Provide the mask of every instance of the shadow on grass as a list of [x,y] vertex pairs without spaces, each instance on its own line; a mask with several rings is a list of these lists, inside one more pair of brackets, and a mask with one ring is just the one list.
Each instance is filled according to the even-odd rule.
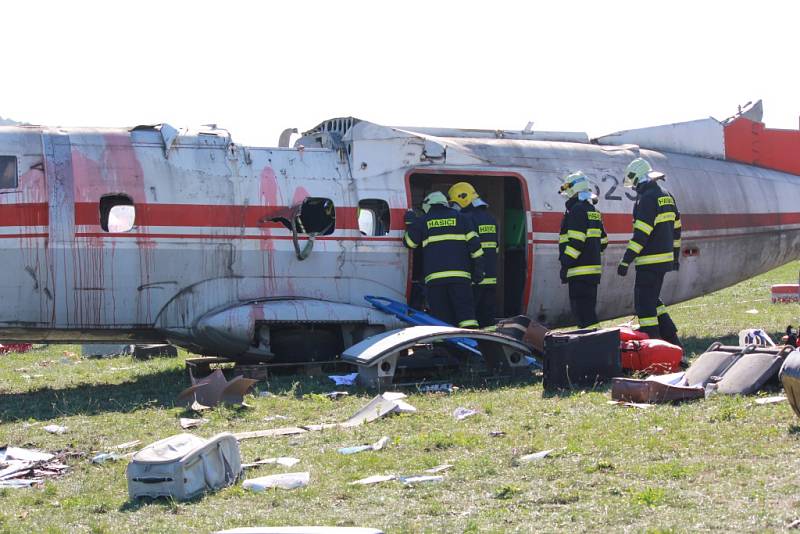
[[79,415],[93,415],[105,412],[131,412],[141,408],[173,406],[178,393],[186,387],[186,379],[183,370],[176,369],[140,376],[133,380],[117,384],[88,384],[60,389],[45,388],[22,393],[0,393],[0,420],[8,421],[33,419],[46,420],[64,416]]

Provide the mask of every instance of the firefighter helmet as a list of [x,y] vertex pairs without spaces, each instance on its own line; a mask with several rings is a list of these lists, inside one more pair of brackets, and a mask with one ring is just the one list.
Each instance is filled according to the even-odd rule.
[[582,171],[578,171],[563,177],[563,183],[560,188],[559,193],[566,198],[570,198],[578,193],[589,192],[590,187],[588,179]]
[[422,209],[427,214],[432,205],[439,205],[448,206],[448,201],[446,196],[442,192],[438,191],[433,191],[426,196],[421,205]]
[[448,191],[448,195],[451,202],[454,202],[462,208],[466,208],[472,204],[474,200],[479,199],[479,195],[471,184],[467,182],[459,182],[451,186]]
[[625,187],[636,189],[641,185],[657,179],[664,178],[664,173],[653,171],[652,167],[648,161],[642,158],[636,158],[626,167],[623,183]]

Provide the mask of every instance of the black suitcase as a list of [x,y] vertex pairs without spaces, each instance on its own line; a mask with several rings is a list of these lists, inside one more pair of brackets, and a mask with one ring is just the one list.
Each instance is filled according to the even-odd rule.
[[619,329],[588,330],[548,333],[544,339],[544,362],[543,385],[545,390],[568,389],[576,387],[589,387],[622,375],[620,352]]

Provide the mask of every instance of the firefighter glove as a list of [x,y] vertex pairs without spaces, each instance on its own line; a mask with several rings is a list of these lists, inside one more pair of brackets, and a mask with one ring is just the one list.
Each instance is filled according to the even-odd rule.
[[618,275],[623,276],[623,277],[627,275],[628,269],[628,265],[624,263],[619,263],[617,271]]

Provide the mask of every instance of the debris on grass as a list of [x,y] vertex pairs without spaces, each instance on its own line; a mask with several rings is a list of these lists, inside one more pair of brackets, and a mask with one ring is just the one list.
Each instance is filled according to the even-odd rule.
[[782,402],[787,400],[787,396],[780,395],[778,396],[773,396],[755,399],[755,403],[758,405],[763,405],[774,404]]
[[274,458],[269,458],[258,460],[252,463],[242,464],[243,468],[247,469],[269,464],[275,464],[280,465],[284,467],[291,467],[295,465],[300,462],[300,459],[292,457],[278,457]]
[[455,419],[459,421],[463,420],[467,418],[479,414],[477,413],[481,413],[476,410],[462,407],[458,407],[452,414]]
[[342,375],[333,375],[327,376],[338,386],[349,386],[354,385],[358,376],[358,372]]
[[123,450],[134,447],[141,444],[141,440],[135,440],[129,442],[123,443],[116,446],[114,448],[119,450]]
[[284,427],[282,428],[277,428],[264,430],[245,432],[233,433],[234,437],[238,440],[266,437],[272,437],[302,434],[307,432],[306,428],[296,427]]
[[345,391],[334,391],[324,394],[325,397],[331,400],[338,400],[349,395],[349,392]]
[[545,450],[534,453],[521,456],[517,461],[525,463],[536,461],[543,459],[550,455],[555,449],[548,449],[550,450]]
[[185,430],[190,429],[196,428],[203,424],[208,423],[210,419],[202,418],[185,418],[181,417],[180,420],[180,424],[181,428]]
[[310,480],[310,472],[297,472],[295,473],[287,473],[271,475],[252,479],[248,479],[243,482],[243,488],[256,492],[262,492],[269,488],[292,489],[307,486]]
[[416,475],[412,476],[403,476],[397,477],[403,484],[407,485],[411,485],[419,483],[436,482],[440,482],[444,480],[444,476],[426,475]]
[[394,480],[398,477],[395,475],[375,475],[351,482],[350,481],[350,485],[368,485],[380,483]]
[[192,385],[179,393],[176,402],[185,406],[189,406],[194,410],[199,411],[205,408],[216,406],[221,403],[235,405],[244,403],[243,395],[258,381],[238,376],[228,381],[220,369],[216,369],[209,376],[197,380],[190,374]]
[[609,400],[611,401],[607,401],[607,404],[634,408],[643,409],[649,409],[655,406],[651,404],[620,401]]
[[347,455],[367,451],[377,451],[382,449],[390,440],[389,436],[385,436],[373,444],[347,447],[339,448],[337,452],[341,454]]
[[42,427],[46,432],[59,435],[63,434],[67,432],[68,428],[64,426],[53,424]]
[[0,488],[23,488],[42,484],[46,479],[55,478],[65,473],[68,468],[56,455],[36,450],[12,447],[1,447],[0,452]]
[[110,461],[118,461],[118,460],[132,457],[135,453],[133,452],[126,454],[108,453],[104,452],[96,455],[91,459],[91,463],[96,464],[103,464]]
[[489,434],[490,437],[502,437],[506,435],[506,432],[502,431],[490,431]]
[[281,415],[271,415],[273,416],[268,416],[263,418],[262,421],[267,422],[273,421],[276,420],[286,420],[289,418],[288,417]]
[[748,309],[750,310],[746,310],[745,313],[750,314],[759,314],[759,310],[755,309]]
[[459,389],[451,383],[445,383],[437,384],[433,384],[423,384],[419,385],[417,389],[421,393],[453,393]]
[[451,464],[443,464],[438,466],[437,466],[427,469],[424,470],[424,472],[429,474],[433,474],[441,472],[448,470],[454,466]]

